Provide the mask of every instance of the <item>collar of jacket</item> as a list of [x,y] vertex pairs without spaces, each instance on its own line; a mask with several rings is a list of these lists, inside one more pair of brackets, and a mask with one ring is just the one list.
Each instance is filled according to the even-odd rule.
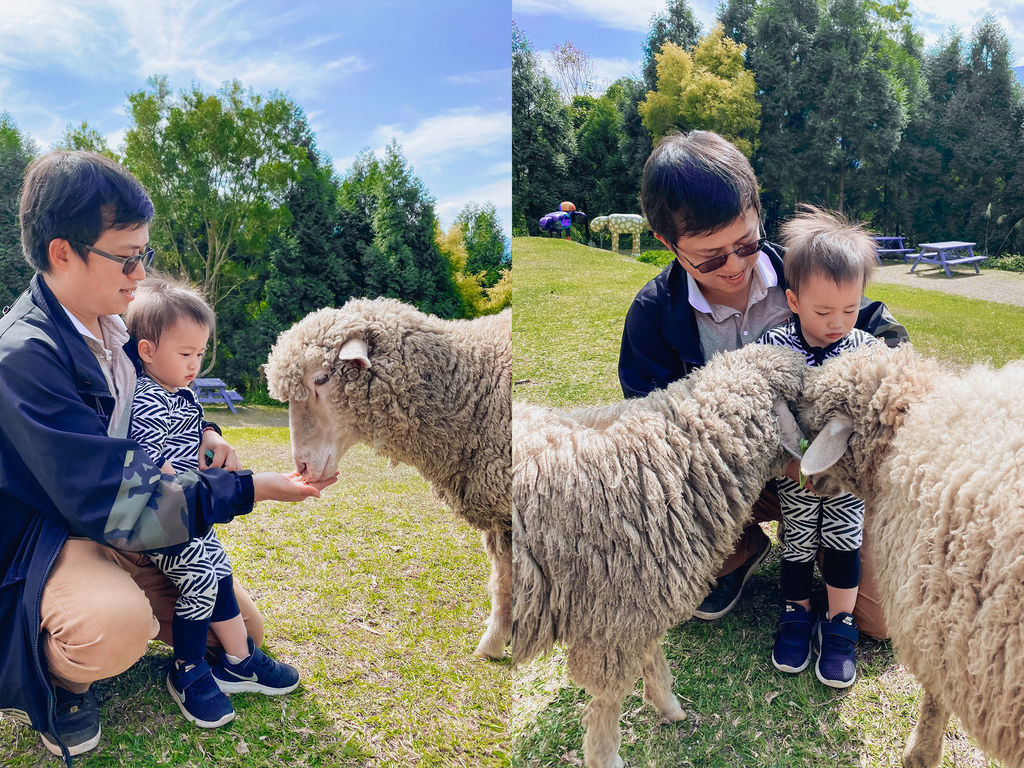
[[42,274],[37,272],[30,282],[29,291],[32,303],[47,316],[55,333],[60,338],[57,347],[58,354],[64,355],[76,382],[76,387],[80,393],[94,396],[111,397],[106,381],[95,355],[89,348],[79,331],[74,327],[60,303],[42,278]]

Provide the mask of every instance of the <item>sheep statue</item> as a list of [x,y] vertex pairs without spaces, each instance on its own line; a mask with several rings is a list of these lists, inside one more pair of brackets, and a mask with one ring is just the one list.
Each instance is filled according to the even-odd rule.
[[768,479],[780,473],[789,454],[783,449],[780,431],[787,417],[795,450],[796,422],[785,404],[799,399],[806,365],[799,353],[780,347],[751,345],[716,357],[692,375],[646,397],[598,408],[567,411],[517,404],[513,410],[513,575],[515,599],[512,644],[513,661],[518,664],[550,650],[557,641],[567,645],[569,676],[592,696],[585,713],[584,758],[589,768],[613,768],[624,765],[619,755],[621,704],[642,676],[645,700],[671,721],[687,717],[671,690],[673,679],[659,642],[670,627],[691,617],[751,515],[751,508]]
[[444,321],[394,299],[352,299],[341,308],[316,310],[279,336],[265,367],[270,395],[288,403],[292,450],[296,469],[311,482],[332,476],[342,455],[357,442],[369,444],[392,461],[414,465],[429,482],[439,498],[467,522],[483,532],[483,542],[492,566],[490,588],[492,607],[487,629],[474,653],[483,658],[501,658],[511,635],[511,311],[472,320]]
[[1024,485],[1024,362],[1010,363],[998,371],[981,365],[957,375],[905,345],[892,349],[879,345],[850,352],[808,372],[799,421],[815,437],[800,464],[820,494],[848,489],[866,501],[865,537],[872,541],[877,581],[897,658],[909,668],[923,688],[919,719],[902,758],[905,768],[930,768],[940,764],[946,723],[952,713],[986,754],[1017,768],[1024,765]]

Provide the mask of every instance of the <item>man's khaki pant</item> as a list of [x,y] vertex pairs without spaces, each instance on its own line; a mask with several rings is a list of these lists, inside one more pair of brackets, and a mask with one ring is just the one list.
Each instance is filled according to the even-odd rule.
[[[860,631],[877,639],[886,639],[890,636],[882,609],[874,574],[869,541],[865,535],[860,551],[861,559],[861,579],[853,615]],[[735,550],[726,560],[717,576],[721,577],[734,571],[760,550],[762,543],[767,537],[758,523],[783,520],[774,483],[770,483],[764,490],[753,508],[754,521],[745,528]]]
[[[54,683],[77,694],[86,691],[92,682],[121,674],[145,654],[150,640],[158,639],[171,644],[171,624],[177,593],[177,587],[143,555],[123,553],[87,539],[72,538],[67,541],[53,568],[44,588],[41,606],[42,627],[46,660]],[[263,619],[250,597],[235,579],[235,595],[248,632],[258,647],[263,639]],[[208,643],[219,645],[211,632]]]

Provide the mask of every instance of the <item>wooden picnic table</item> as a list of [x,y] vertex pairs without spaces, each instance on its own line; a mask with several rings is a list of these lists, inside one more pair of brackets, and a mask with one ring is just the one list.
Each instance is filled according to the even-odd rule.
[[880,265],[882,256],[899,256],[903,258],[904,262],[908,262],[908,255],[916,252],[915,248],[908,248],[905,243],[905,237],[901,236],[872,236],[875,243],[876,259]]
[[974,266],[976,274],[980,274],[978,262],[985,260],[988,256],[974,254],[973,248],[977,243],[958,241],[945,241],[933,243],[921,243],[914,263],[910,271],[914,272],[920,262],[934,264],[942,267],[947,277],[951,277],[950,265],[969,263]]
[[232,413],[237,413],[233,403],[241,403],[243,398],[235,391],[227,388],[226,382],[218,378],[197,378],[193,380],[192,386],[198,402],[206,404],[226,404]]

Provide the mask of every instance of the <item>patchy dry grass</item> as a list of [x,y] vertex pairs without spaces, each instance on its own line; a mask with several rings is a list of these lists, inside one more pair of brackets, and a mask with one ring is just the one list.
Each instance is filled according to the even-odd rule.
[[[154,643],[149,654],[123,676],[97,684],[104,733],[99,748],[75,761],[75,768],[234,765],[250,767],[347,766],[495,767],[508,765],[507,751],[511,671],[508,662],[483,662],[471,656],[490,606],[486,588],[488,565],[477,533],[440,505],[416,471],[406,465],[388,468],[386,462],[360,445],[344,457],[340,482],[326,491],[323,498],[296,505],[263,502],[249,515],[217,529],[240,579],[249,589],[266,620],[265,650],[303,673],[299,691],[282,698],[246,694],[233,696],[237,720],[212,732],[187,725],[162,685],[170,650]],[[286,471],[291,468],[286,428],[229,428],[224,431],[249,469]],[[12,768],[60,764],[42,748],[35,732],[0,718],[0,765]]]

